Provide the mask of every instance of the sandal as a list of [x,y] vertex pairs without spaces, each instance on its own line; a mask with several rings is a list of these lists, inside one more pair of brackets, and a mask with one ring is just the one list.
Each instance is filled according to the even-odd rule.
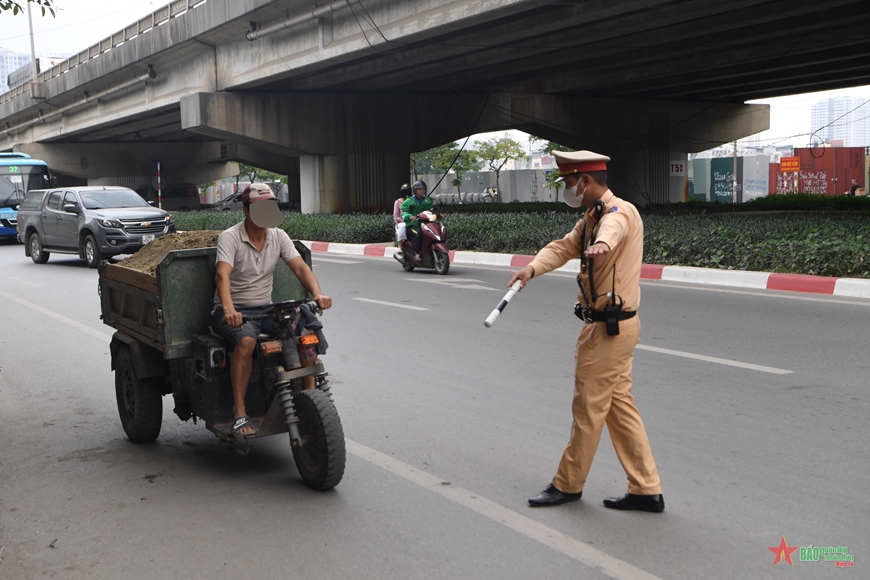
[[[246,415],[241,417],[237,418],[233,426],[233,434],[235,437],[244,436],[249,436],[255,434],[255,430],[250,420]],[[251,433],[239,434],[239,431],[248,428],[252,429]]]

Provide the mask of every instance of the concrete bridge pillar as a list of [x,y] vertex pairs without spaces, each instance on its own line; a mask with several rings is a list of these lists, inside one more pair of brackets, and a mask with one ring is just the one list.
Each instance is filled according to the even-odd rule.
[[309,155],[300,157],[300,192],[302,213],[345,213],[354,211],[371,212],[386,211],[397,196],[401,184],[407,182],[409,173],[409,153],[366,152],[343,155]]

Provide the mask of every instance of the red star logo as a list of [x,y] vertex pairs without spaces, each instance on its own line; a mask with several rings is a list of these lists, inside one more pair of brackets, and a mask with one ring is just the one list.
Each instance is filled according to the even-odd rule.
[[775,566],[779,563],[784,560],[792,566],[794,565],[792,559],[791,554],[799,548],[797,547],[789,547],[783,534],[780,544],[778,546],[768,547],[768,549],[776,554],[775,560],[773,565]]

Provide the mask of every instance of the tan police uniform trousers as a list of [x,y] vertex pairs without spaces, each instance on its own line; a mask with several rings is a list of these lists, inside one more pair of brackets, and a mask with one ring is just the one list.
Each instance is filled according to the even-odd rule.
[[634,494],[661,494],[660,479],[641,417],[634,403],[631,378],[633,351],[639,340],[641,327],[639,317],[635,317],[619,322],[620,332],[618,336],[607,336],[605,322],[587,323],[582,330],[576,348],[575,390],[572,408],[574,420],[571,429],[571,435],[553,481],[553,486],[566,493],[576,493],[583,489],[597,449],[603,427],[607,424],[612,443],[628,479],[628,492]]

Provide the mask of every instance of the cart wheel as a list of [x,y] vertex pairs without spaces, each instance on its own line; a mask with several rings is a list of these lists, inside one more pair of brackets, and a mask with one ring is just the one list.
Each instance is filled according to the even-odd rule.
[[434,267],[437,274],[441,275],[445,275],[448,273],[450,266],[449,255],[446,253],[433,250],[433,257]]
[[30,250],[30,254],[33,262],[37,264],[44,264],[48,261],[50,254],[49,252],[44,250],[37,233],[34,233],[30,235],[28,242]]
[[303,447],[293,447],[293,454],[296,465],[303,480],[310,488],[320,491],[332,489],[342,480],[346,461],[345,439],[339,416],[331,399],[324,392],[315,389],[301,391],[294,396],[294,407],[299,420],[298,427],[303,443]]
[[155,440],[159,434],[162,422],[162,396],[157,383],[151,380],[140,380],[136,377],[131,349],[125,346],[121,348],[116,362],[115,377],[116,398],[120,417],[122,425],[129,439],[136,443],[149,442]]
[[106,258],[101,251],[93,235],[88,235],[85,240],[84,245],[84,253],[87,265],[90,268],[97,268],[100,262]]

